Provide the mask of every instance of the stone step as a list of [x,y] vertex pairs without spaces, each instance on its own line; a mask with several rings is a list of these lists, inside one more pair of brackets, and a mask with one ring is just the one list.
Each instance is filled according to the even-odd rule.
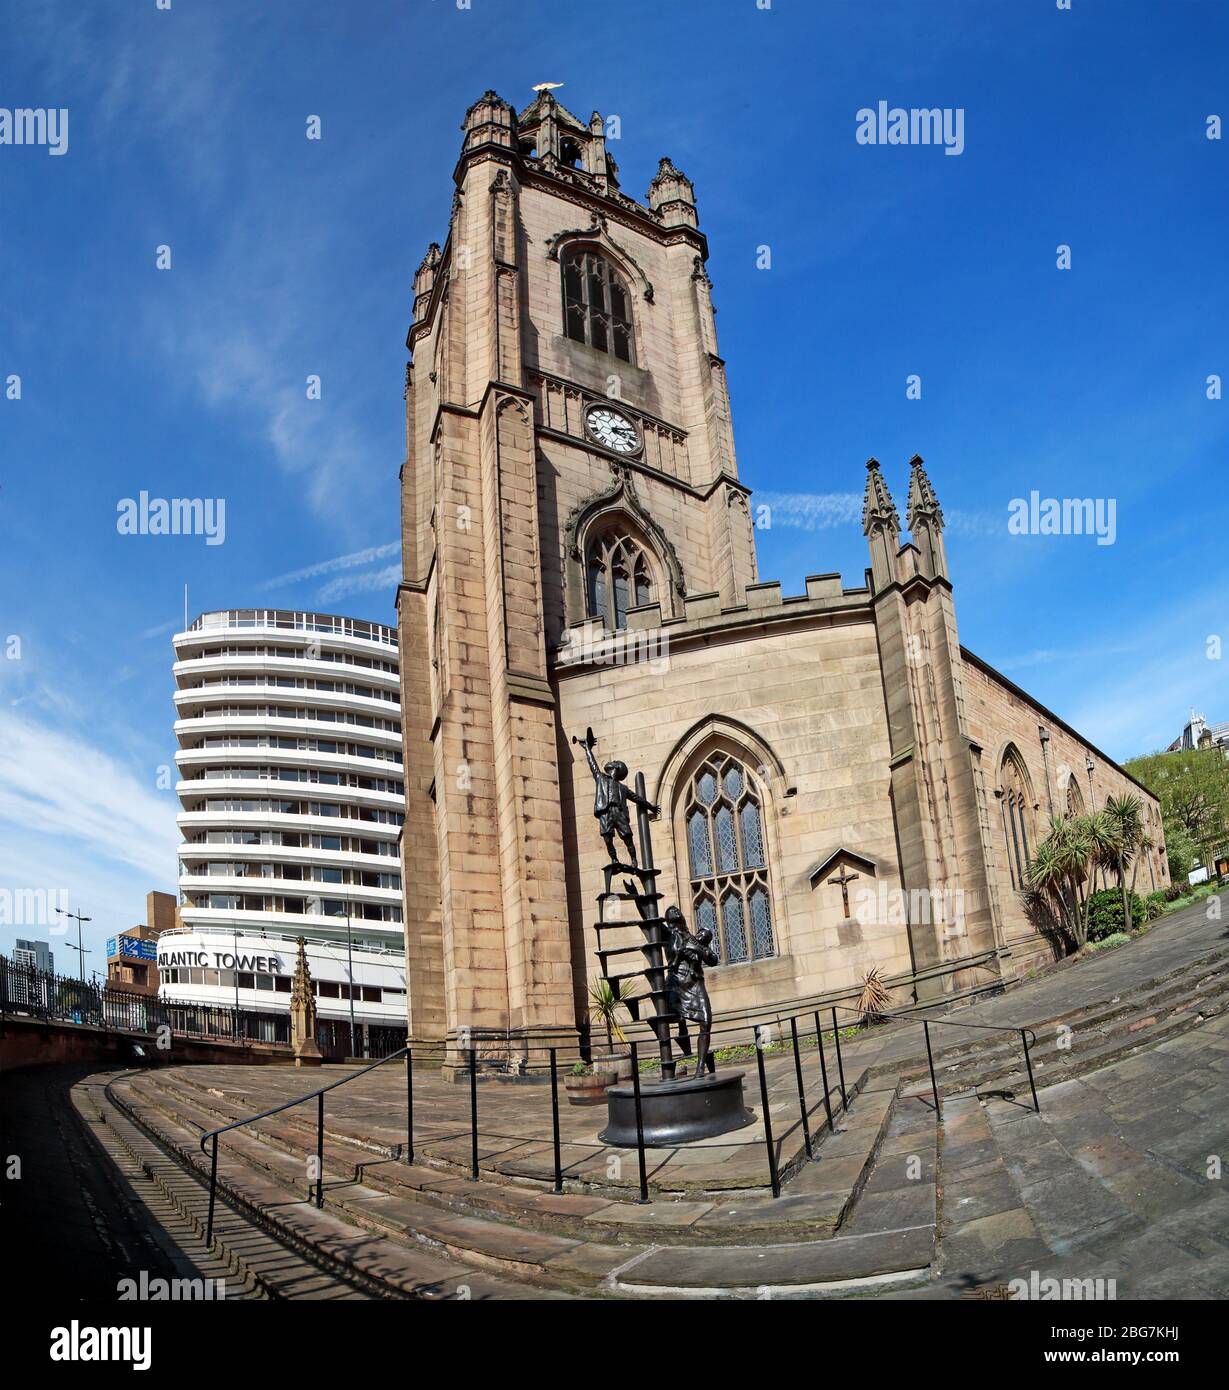
[[[1126,1003],[1071,1025],[1070,1046],[1063,1046],[1060,1036],[1038,1032],[1038,1043],[1029,1048],[1037,1087],[1050,1084],[1056,1071],[1064,1078],[1095,1065],[1104,1065],[1120,1051],[1133,1052],[1222,1012],[1229,1006],[1229,972],[1186,985],[1180,993],[1169,993],[1162,1002]],[[1021,1044],[1016,1040],[1004,1046],[994,1047],[966,1059],[964,1066],[954,1067],[935,1062],[940,1088],[945,1095],[972,1089],[983,1091],[1010,1087],[1027,1096],[1028,1080]],[[916,1095],[930,1092],[929,1072],[917,1077],[910,1068],[907,1090]]]
[[[1045,1032],[1054,1032],[1061,1024],[1074,1028],[1112,1019],[1121,1014],[1191,993],[1206,978],[1212,975],[1229,976],[1229,947],[1215,949],[1199,958],[1148,982],[1143,988],[1086,1004],[1028,1025],[1041,1042]],[[963,1064],[968,1060],[1020,1048],[1018,1031],[995,1031],[954,1046],[937,1047],[935,1052],[936,1068],[941,1064],[945,1069]],[[921,1077],[929,1074],[924,1051],[897,1065],[905,1077]],[[952,1015],[952,1022],[958,1022],[958,1015]]]
[[[680,1161],[677,1151],[649,1150],[649,1183],[654,1193],[692,1197],[714,1193],[753,1197],[768,1187],[768,1165],[762,1141],[735,1134],[729,1143],[694,1149],[695,1163]],[[589,1213],[578,1205],[587,1199],[621,1200],[637,1193],[638,1180],[635,1153],[599,1146],[570,1144],[565,1137],[561,1150],[567,1197],[575,1197],[581,1219]],[[553,1155],[548,1134],[512,1141],[479,1129],[479,1164],[482,1180],[500,1188],[517,1187],[529,1194],[553,1187]],[[774,1058],[779,1075],[772,1088],[772,1113],[779,1168],[783,1180],[806,1161],[792,1063]],[[179,1097],[207,1116],[196,1121],[205,1130],[251,1115],[258,1097],[245,1098],[241,1105],[225,1099],[206,1084],[194,1082],[189,1068],[174,1068],[155,1072],[161,1092]],[[452,1137],[438,1138],[439,1124],[433,1124],[437,1137],[417,1135],[415,1171],[440,1172],[469,1180],[471,1153],[467,1122],[459,1126]],[[295,1150],[315,1146],[314,1107],[310,1104],[247,1125],[245,1132]],[[369,1154],[400,1158],[404,1152],[403,1142],[376,1143],[369,1124],[362,1139],[326,1109],[325,1138],[354,1147],[360,1159]],[[817,1084],[807,1091],[810,1125],[815,1145],[824,1144],[825,1116]],[[867,1079],[865,1069],[848,1081],[848,1098],[853,1105]],[[562,1215],[567,1205],[554,1203],[551,1216]],[[839,1099],[833,1109],[838,1122],[843,1117]],[[612,1171],[611,1158],[618,1158],[617,1171]]]
[[939,1239],[937,1264],[940,1278],[953,1288],[973,1288],[1002,1279],[1010,1269],[1030,1260],[1042,1263],[1053,1254],[1036,1227],[994,1138],[983,1106],[974,1094],[955,1097],[944,1105],[939,1131]]
[[[1150,1015],[1126,1021],[1108,1033],[1074,1043],[1068,1051],[1053,1050],[1038,1063],[1034,1060],[1034,1079],[1039,1090],[1112,1064],[1189,1031],[1224,1011],[1227,1001],[1194,1002],[1165,1016]],[[1012,1094],[1028,1097],[1027,1075],[1022,1065],[1014,1069],[1005,1067],[990,1076],[978,1078],[976,1089],[979,1094]]]
[[935,1228],[931,1223],[912,1228],[838,1237],[823,1241],[755,1247],[666,1247],[654,1249],[616,1275],[615,1284],[620,1291],[641,1296],[665,1293],[693,1297],[765,1297],[808,1294],[846,1296],[859,1289],[906,1281],[928,1282],[934,1253]]
[[[215,1242],[213,1249],[205,1245],[203,1235],[178,1197],[178,1186],[193,1181],[177,1168],[108,1101],[103,1086],[90,1077],[70,1088],[69,1100],[84,1127],[124,1181],[132,1195],[170,1239],[158,1241],[174,1270],[174,1277],[222,1282],[226,1302],[277,1297],[278,1291],[260,1278],[258,1272]],[[167,1185],[160,1170],[173,1167],[179,1181]]]
[[[841,1116],[835,1135],[813,1119],[816,1159],[785,1184],[785,1197],[773,1200],[767,1193],[716,1194],[692,1201],[657,1198],[645,1206],[623,1199],[564,1192],[560,1194],[481,1179],[477,1183],[425,1164],[405,1165],[334,1140],[326,1129],[324,1174],[341,1182],[356,1181],[394,1198],[408,1199],[445,1211],[516,1223],[516,1227],[585,1239],[624,1240],[632,1236],[668,1243],[697,1239],[749,1242],[801,1233],[815,1239],[834,1233],[874,1149],[894,1091],[882,1085],[864,1094],[850,1113]],[[315,1126],[286,1124],[284,1114],[222,1137],[221,1146],[233,1145],[247,1158],[306,1193],[305,1161],[315,1153]],[[119,1085],[119,1091],[198,1135],[222,1122],[217,1103],[207,1112],[183,1084],[168,1086],[169,1072],[137,1076]]]
[[[1177,995],[1170,995],[1162,1001],[1142,1001],[1116,1009],[1111,1015],[1067,1025],[1072,1033],[1039,1038],[1039,1046],[1029,1049],[1037,1077],[1058,1065],[1065,1073],[1077,1056],[1088,1055],[1103,1059],[1113,1053],[1108,1044],[1126,1045],[1133,1052],[1147,1041],[1168,1036],[1171,1031],[1182,1031],[1229,1009],[1229,972],[1203,981]],[[980,1088],[1000,1077],[1023,1074],[1023,1054],[1019,1052],[989,1058],[972,1076]]]
[[1036,1229],[1057,1258],[1047,1272],[1053,1277],[1114,1277],[1117,1298],[1224,1298],[1229,1287],[1229,1242],[1226,1238],[1223,1181],[1208,1174],[1208,1158],[1224,1136],[1224,1115],[1229,1093],[1223,1050],[1214,1045],[1229,1036],[1223,1017],[1198,1032],[1187,1032],[1050,1090],[1050,1104],[1040,1115],[994,1100],[982,1102],[990,1132]]
[[[338,1210],[358,1223],[435,1245],[457,1258],[486,1262],[522,1277],[531,1277],[539,1264],[575,1249],[576,1239],[525,1230],[522,1226],[445,1212],[407,1196],[392,1196],[386,1188],[374,1188],[367,1178],[381,1168],[398,1169],[404,1166],[393,1160],[378,1159],[357,1169],[342,1147],[326,1141],[324,1152],[324,1195],[327,1208]],[[222,1136],[218,1152],[230,1154],[305,1200],[311,1194],[306,1161],[315,1155],[314,1143],[296,1154],[270,1144],[239,1130]],[[202,1114],[180,1100],[168,1122],[178,1124],[186,1135],[200,1135]]]
[[935,1182],[938,1136],[934,1109],[921,1098],[895,1094],[877,1143],[838,1230],[841,1236],[868,1234],[896,1228],[936,1225],[937,1213]]
[[[244,1136],[219,1144],[219,1202],[215,1216],[216,1227],[224,1196],[294,1250],[306,1253],[382,1297],[451,1298],[524,1298],[525,1285],[507,1275],[519,1275],[541,1248],[523,1232],[519,1248],[507,1245],[509,1228],[479,1233],[473,1226],[452,1232],[456,1240],[407,1237],[403,1228],[396,1239],[370,1235],[377,1222],[358,1223],[353,1217],[374,1199],[392,1200],[362,1185],[349,1184],[344,1205],[325,1182],[325,1210],[318,1210],[306,1200],[305,1164]],[[199,1150],[200,1127],[151,1105],[140,1109],[118,1090],[114,1097],[124,1113],[199,1178],[207,1180],[209,1159]],[[564,1287],[534,1290],[533,1297],[570,1296]],[[458,1261],[455,1253],[466,1244],[485,1246],[482,1257],[473,1249]],[[560,1286],[576,1277],[575,1271],[558,1270]],[[553,1254],[567,1254],[574,1242],[553,1249]],[[298,1202],[286,1202],[287,1192],[299,1195]],[[207,1206],[207,1188],[202,1187],[201,1201]]]
[[[517,1219],[519,1207],[501,1219],[441,1208],[401,1181],[418,1169],[390,1159],[358,1154],[352,1146],[325,1139],[325,1211],[308,1206],[306,1160],[314,1151],[300,1133],[281,1134],[281,1146],[239,1131],[223,1136],[219,1146],[219,1173],[228,1194],[249,1210],[259,1207],[280,1222],[331,1216],[411,1252],[428,1248],[435,1256],[517,1282],[534,1291],[626,1297],[652,1285],[663,1297],[716,1290],[716,1297],[743,1297],[765,1289],[790,1294],[850,1291],[863,1283],[924,1278],[933,1246],[933,1216],[902,1231],[878,1229],[902,1207],[888,1182],[868,1194],[856,1230],[839,1229],[875,1160],[916,1147],[915,1134],[928,1118],[916,1110],[901,1124],[894,1088],[881,1083],[868,1091],[819,1149],[829,1155],[805,1166],[777,1201],[766,1195],[698,1201],[608,1202],[586,1211],[570,1235],[533,1229]],[[116,1098],[198,1173],[208,1171],[198,1137],[219,1118],[184,1099],[184,1087],[164,1088],[165,1076],[143,1074],[116,1084]],[[455,1201],[457,1180],[436,1174],[435,1199]],[[676,1289],[675,1282],[689,1266],[701,1281],[695,1290]],[[660,1260],[645,1265],[645,1257],[667,1251],[679,1251],[681,1264]],[[419,1279],[434,1286],[453,1278],[431,1267]],[[818,1256],[813,1247],[834,1245],[831,1256]]]

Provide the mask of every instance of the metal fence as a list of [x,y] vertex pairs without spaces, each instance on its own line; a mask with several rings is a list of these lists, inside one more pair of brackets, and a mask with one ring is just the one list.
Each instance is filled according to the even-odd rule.
[[[289,1047],[291,1042],[289,1013],[246,1009],[212,1003],[172,1001],[52,973],[16,963],[0,955],[0,1013],[150,1035],[165,1027],[177,1036],[233,1042],[260,1042]],[[317,1042],[326,1058],[334,1059],[353,1054],[381,1058],[406,1046],[406,1030],[384,1025],[358,1024],[352,1044],[348,1020],[318,1019]]]

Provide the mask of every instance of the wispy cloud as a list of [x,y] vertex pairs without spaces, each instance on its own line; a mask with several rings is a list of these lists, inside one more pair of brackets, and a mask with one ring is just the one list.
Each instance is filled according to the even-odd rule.
[[361,574],[340,576],[322,587],[317,598],[321,603],[330,602],[349,594],[364,592],[373,592],[394,587],[401,578],[401,565],[392,565],[382,569]]
[[1007,535],[1008,512],[1005,508],[1000,516],[986,512],[972,512],[959,509],[948,509],[944,508],[945,529],[952,534],[973,537],[1001,537]]
[[[77,736],[54,729],[10,710],[0,710],[0,743],[6,754],[0,761],[0,817],[10,857],[14,842],[35,843],[52,836],[74,866],[74,882],[89,870],[81,859],[99,860],[113,867],[137,869],[154,884],[173,880],[179,835],[175,823],[176,804],[172,796],[155,790],[153,768],[146,783],[139,779],[128,765]],[[20,861],[9,869],[22,882]]]
[[[861,522],[863,495],[850,492],[820,493],[788,493],[757,491],[753,497],[753,505],[757,508],[768,506],[770,525],[809,531],[819,531]],[[945,526],[950,532],[970,536],[985,536],[1006,534],[1007,512],[1000,518],[985,512],[972,512],[957,509],[945,511]]]
[[319,577],[365,566],[399,552],[400,546],[398,542],[391,542],[386,544],[368,548],[326,560],[283,574],[262,582],[255,587],[261,591],[288,586]]
[[755,508],[768,507],[770,526],[780,526],[811,531],[823,530],[857,521],[861,515],[862,497],[850,492],[820,494],[759,491],[752,496]]
[[[58,3],[23,27],[23,47],[43,62],[58,103],[89,111],[96,157],[149,162],[153,223],[173,254],[173,269],[157,274],[149,273],[146,293],[135,297],[142,357],[159,361],[169,376],[265,448],[317,516],[362,535],[365,505],[383,477],[371,462],[386,455],[387,443],[369,407],[373,388],[368,374],[355,372],[349,348],[333,340],[323,326],[344,320],[348,300],[334,273],[339,243],[353,241],[349,203],[371,197],[397,132],[382,132],[323,174],[304,178],[289,159],[285,170],[246,132],[247,99],[282,43],[275,21],[245,16],[242,36],[234,18],[199,7],[169,22],[149,9],[118,18]],[[173,180],[163,185],[160,165],[170,156]],[[308,396],[308,377],[322,381],[319,398]],[[329,195],[322,198],[316,178],[328,179]],[[126,215],[139,223],[139,208]]]
[[1007,671],[1052,664],[1058,662],[1086,662],[1108,657],[1131,654],[1142,649],[1142,641],[1112,645],[1037,649],[999,662],[1002,669]]

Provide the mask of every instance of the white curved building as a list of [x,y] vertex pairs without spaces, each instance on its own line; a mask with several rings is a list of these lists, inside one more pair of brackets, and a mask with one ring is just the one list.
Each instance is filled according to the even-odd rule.
[[[405,813],[396,628],[334,615],[267,609],[242,609],[205,613],[174,637],[180,814],[180,929],[163,937],[159,953],[164,998],[237,1003],[243,1008],[288,1010],[289,991],[255,979],[286,972],[244,970],[245,957],[267,955],[274,941],[281,963],[299,935],[308,942],[321,1019],[355,1017],[404,1029],[406,1016],[399,837]],[[229,951],[239,956],[238,980],[212,959]],[[210,965],[172,963],[170,956],[209,959]]]

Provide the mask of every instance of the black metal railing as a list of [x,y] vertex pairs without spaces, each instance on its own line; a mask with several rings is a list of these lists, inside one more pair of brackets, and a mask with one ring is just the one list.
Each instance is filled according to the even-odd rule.
[[[202,1001],[173,1001],[119,988],[108,982],[85,981],[18,964],[0,955],[0,1014],[31,1017],[44,1021],[93,1026],[116,1031],[154,1036],[164,1028],[179,1037],[241,1043],[261,1042],[290,1048],[291,1040],[289,1012],[252,1009]],[[367,1049],[365,1055],[378,1059],[406,1046],[407,1029],[359,1022],[353,1043],[348,1019],[318,1019],[317,1042],[328,1059],[343,1059],[356,1047]]]
[[317,1099],[316,1154],[314,1172],[308,1173],[314,1180],[314,1203],[318,1209],[323,1207],[323,1178],[325,1094],[404,1055],[407,1059],[407,1162],[413,1163],[413,1077],[410,1050],[407,1046],[358,1070],[304,1095],[207,1132],[200,1137],[200,1148],[204,1154],[206,1142],[211,1144],[209,1193],[206,1244],[212,1243],[217,1179],[218,1141],[221,1135],[291,1109],[312,1099]]
[[[929,1072],[936,1114],[941,1114],[941,1092],[936,1079],[930,1029],[935,1026],[954,1027],[987,1032],[1001,1032],[1019,1036],[1035,1112],[1040,1114],[1040,1107],[1031,1060],[1031,1046],[1036,1044],[1036,1035],[1033,1029],[1014,1025],[996,1025],[973,1023],[945,1018],[919,1017],[915,1010],[903,1010],[876,1015],[883,1022],[899,1022],[906,1024],[912,1021],[920,1021],[923,1028]],[[833,1019],[835,1024],[836,1010],[840,1008],[847,1012],[862,1013],[847,1006],[833,1006]],[[838,1032],[838,1053],[839,1057],[839,1036]]]
[[[851,1102],[846,1077],[838,1011],[863,1015],[849,1006],[830,1006],[753,1025],[751,1046],[754,1050],[763,1130],[762,1140],[729,1140],[730,1145],[742,1148],[764,1143],[770,1189],[774,1198],[781,1194],[781,1166],[774,1132],[767,1055],[777,1051],[792,1054],[792,1067],[787,1069],[786,1080],[792,1079],[806,1159],[821,1157],[811,1131],[811,1119],[822,1109],[828,1132],[835,1132],[837,1112],[849,1113]],[[204,1133],[199,1142],[203,1154],[210,1145],[209,1211],[207,1241],[211,1240],[217,1184],[218,1142],[222,1135],[316,1100],[315,1166],[309,1173],[308,1199],[321,1208],[323,1204],[325,1094],[404,1056],[406,1069],[406,1139],[402,1157],[412,1166],[416,1153],[414,1086],[414,1054],[430,1056],[436,1065],[450,1059],[468,1085],[469,1179],[480,1180],[480,1137],[517,1142],[542,1142],[542,1133],[505,1134],[480,1127],[479,1080],[493,1059],[482,1057],[472,1036],[468,1048],[439,1042],[415,1042],[326,1085],[275,1106]],[[1041,1112],[1031,1063],[1030,1040],[1037,1042],[1032,1029],[917,1016],[913,1011],[878,1016],[883,1021],[922,1026],[936,1117],[942,1115],[942,1098],[936,1075],[930,1029],[937,1026],[1019,1034],[1035,1111]],[[559,1048],[539,1039],[547,1060],[533,1063],[522,1057],[521,1073],[530,1077],[537,1071],[550,1084],[552,1187],[556,1193],[564,1191],[559,1084]],[[638,1202],[649,1202],[650,1194],[642,1105],[642,1070],[652,1070],[652,1064],[641,1065],[637,1041],[628,1040],[636,1129]],[[808,1100],[803,1058],[808,1044],[813,1045],[818,1063],[819,1096],[814,1101]],[[595,1141],[568,1139],[568,1146],[608,1151],[611,1146]],[[830,1036],[835,1055],[835,1085],[830,1079],[826,1033]],[[775,1025],[788,1030],[788,1044],[776,1044],[770,1034]],[[746,1034],[746,1025],[734,1025],[718,1032]],[[459,1137],[454,1126],[449,1126],[449,1138]],[[576,1047],[572,1037],[567,1049]]]

